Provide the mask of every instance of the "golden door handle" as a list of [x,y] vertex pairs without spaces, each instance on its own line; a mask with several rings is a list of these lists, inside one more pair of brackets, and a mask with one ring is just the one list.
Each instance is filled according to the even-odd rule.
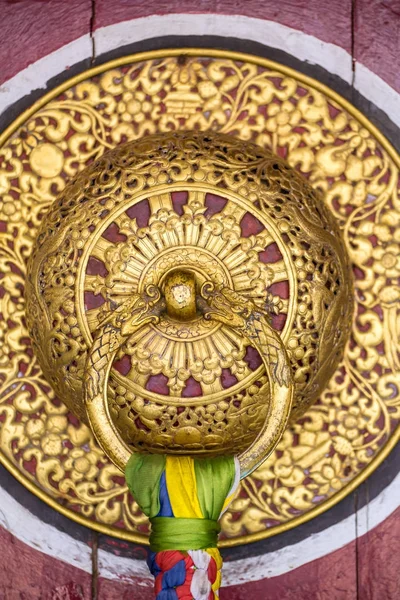
[[165,281],[162,295],[159,289],[153,286],[147,288],[144,294],[137,294],[121,305],[100,324],[87,358],[84,380],[84,393],[87,412],[92,429],[100,445],[112,461],[123,471],[132,453],[132,449],[123,441],[110,416],[107,395],[108,378],[116,353],[132,334],[145,325],[157,322],[164,311],[175,318],[189,320],[198,311],[207,319],[213,319],[233,328],[248,340],[258,351],[263,361],[268,379],[269,392],[261,391],[269,402],[269,408],[262,428],[257,438],[239,457],[242,478],[247,476],[270,455],[284,432],[290,411],[293,395],[293,383],[289,359],[280,336],[270,325],[267,313],[248,300],[229,288],[216,288],[211,282],[205,282],[197,295],[193,273],[175,271]]

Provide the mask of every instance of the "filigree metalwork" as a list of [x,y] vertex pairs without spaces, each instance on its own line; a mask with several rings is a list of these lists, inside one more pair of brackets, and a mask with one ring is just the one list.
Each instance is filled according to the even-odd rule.
[[[271,325],[268,312],[230,288],[215,285],[209,281],[205,281],[197,295],[195,273],[174,270],[169,274],[174,282],[164,292],[165,298],[157,286],[148,286],[144,292],[133,293],[102,321],[95,333],[93,343],[87,354],[83,383],[84,398],[91,429],[107,456],[124,472],[131,456],[137,433],[130,440],[130,446],[122,438],[122,431],[111,416],[108,395],[108,379],[117,350],[134,334],[150,323],[157,323],[163,311],[176,317],[176,297],[173,292],[174,287],[180,298],[180,304],[193,305],[192,318],[202,315],[207,319],[214,319],[244,336],[262,358],[267,380],[254,394],[252,407],[241,402],[240,410],[233,410],[223,422],[219,422],[219,432],[226,435],[216,438],[209,435],[210,423],[205,417],[205,411],[195,411],[196,421],[190,425],[184,423],[169,432],[170,438],[153,451],[192,454],[237,454],[240,465],[241,478],[248,476],[273,452],[286,427],[292,405],[294,386],[289,358],[281,338]],[[160,430],[165,431],[164,421],[169,420],[168,407],[157,423]],[[235,402],[227,390],[225,403]],[[230,437],[236,444],[236,448],[231,442],[231,449],[224,441]],[[242,452],[238,453],[245,436],[247,442]],[[207,405],[207,398],[203,398],[203,403]],[[232,432],[230,420],[234,426]]]
[[[192,270],[201,284],[209,279],[214,285],[234,291],[263,310],[272,303],[279,320],[273,324],[287,347],[294,376],[295,396],[292,418],[296,418],[316,399],[339,363],[350,326],[353,295],[344,245],[332,219],[312,188],[278,157],[254,145],[209,132],[180,132],[147,136],[138,142],[125,144],[94,163],[65,188],[44,219],[34,246],[27,279],[27,318],[31,338],[46,379],[72,411],[85,419],[82,384],[87,353],[92,344],[92,331],[128,297],[141,293],[149,286],[161,287],[169,272],[177,267]],[[125,374],[111,371],[110,408],[116,426],[126,443],[140,450],[200,453],[241,453],[252,444],[264,424],[266,404],[257,390],[264,385],[266,375],[261,356],[259,368],[253,368],[244,360],[253,345],[226,326],[210,328],[206,318],[178,322],[165,315],[163,322],[176,329],[175,340],[151,322],[128,338],[118,357],[131,365]],[[300,360],[290,349],[290,344],[299,340],[305,352]],[[163,377],[167,390],[162,390],[155,384]],[[68,313],[64,308],[66,300],[72,304]],[[71,330],[67,323],[73,319],[76,324]],[[199,335],[192,335],[195,322]],[[189,341],[187,329],[193,330]]]
[[[173,51],[122,60],[64,85],[23,117],[3,136],[0,151],[1,288],[0,365],[1,382],[0,429],[1,459],[26,486],[66,514],[100,530],[136,540],[146,540],[146,521],[122,483],[117,469],[106,460],[86,426],[78,422],[52,393],[32,355],[25,320],[24,292],[26,265],[42,216],[70,179],[114,145],[152,133],[184,128],[220,131],[270,148],[307,177],[314,188],[323,192],[328,205],[341,228],[353,265],[357,306],[345,358],[319,402],[285,433],[276,453],[242,485],[240,494],[222,519],[225,546],[264,537],[306,520],[341,499],[350,487],[371,472],[398,438],[400,414],[398,346],[400,283],[399,247],[400,209],[398,196],[399,158],[384,139],[361,114],[330,90],[295,72],[264,60],[219,52],[187,50],[185,62]],[[297,337],[287,345],[297,360],[307,359],[303,338]],[[78,323],[69,297],[62,304],[68,316],[63,329],[75,330]],[[308,282],[310,266],[299,255],[294,262],[298,273]],[[329,293],[316,275],[315,288],[321,309]],[[270,302],[287,315],[288,299],[272,295]],[[222,264],[214,264],[223,284],[227,277]],[[120,392],[115,386],[115,402],[127,402]],[[205,331],[195,327],[186,335],[199,336]],[[87,278],[86,282],[94,294],[96,282]],[[323,311],[315,310],[314,319],[323,318]],[[171,326],[160,321],[160,332]],[[181,338],[179,329],[168,334]],[[88,332],[94,327],[88,318]],[[307,312],[306,301],[300,307]]]

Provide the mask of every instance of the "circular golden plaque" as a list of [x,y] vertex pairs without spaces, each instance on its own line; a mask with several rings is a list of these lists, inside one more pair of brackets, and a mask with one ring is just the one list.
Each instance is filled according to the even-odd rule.
[[[182,130],[214,131],[270,149],[303,174],[322,195],[342,233],[353,267],[356,303],[351,332],[344,359],[317,403],[287,430],[272,457],[243,482],[241,491],[222,520],[223,534],[221,545],[232,545],[266,537],[311,518],[343,498],[379,464],[398,438],[400,413],[398,335],[398,311],[400,271],[398,176],[398,156],[374,127],[348,103],[322,85],[287,68],[261,59],[232,53],[190,50],[166,51],[128,57],[88,71],[48,94],[15,122],[1,137],[0,158],[1,285],[0,428],[1,461],[31,490],[64,514],[99,531],[142,542],[147,540],[147,522],[126,489],[118,469],[106,459],[86,425],[75,417],[53,394],[33,356],[25,320],[25,268],[44,215],[69,180],[116,145],[153,134]],[[102,306],[94,304],[117,259],[110,249],[108,266],[95,268],[95,262],[124,234],[120,215],[107,216],[114,207],[104,206],[104,221],[87,252],[81,229],[75,233],[75,251],[84,265],[78,274],[83,295],[80,314],[76,314],[67,290],[76,283],[64,267],[67,254],[47,248],[47,274],[66,279],[67,286],[52,286],[66,297],[52,296],[59,309],[53,312],[53,326],[58,327],[59,356],[74,352],[64,341],[85,334],[89,340]],[[277,245],[277,259],[266,266],[283,271],[276,281],[289,281],[287,296],[271,293],[271,302],[285,317],[280,324],[292,359],[302,368],[312,363],[304,335],[291,335],[291,304],[294,283],[312,281],[320,310],[312,318],[323,318],[323,306],[330,303],[334,289],[324,279],[308,247],[294,260],[285,260],[285,246],[273,235],[257,252],[267,252],[269,245]],[[124,423],[124,407],[134,411],[138,396],[126,385],[126,353],[135,363],[139,379],[131,384],[138,389],[148,380],[148,349],[144,343],[119,356],[120,368],[114,379],[114,417]],[[152,213],[175,203],[189,219],[190,210],[207,209],[206,195],[216,190],[191,188],[186,181],[171,194],[161,188],[147,200]],[[126,292],[125,287],[152,284],[158,273],[169,272],[182,255],[169,245],[166,253],[160,245],[157,252],[146,256],[146,266],[116,283],[117,296]],[[221,336],[221,323],[199,321],[196,326],[173,326],[163,318],[151,328],[148,339],[167,336],[173,348],[178,348],[183,334],[204,345],[210,333]],[[233,271],[219,255],[207,248],[184,258],[201,283],[213,277],[229,285]],[[233,226],[235,213],[247,208],[238,184],[236,192],[221,193],[221,227],[227,218]],[[255,386],[253,370],[245,368],[239,379],[231,369],[233,385]],[[159,432],[148,432],[150,421],[141,407],[141,424],[135,426],[154,445]],[[168,378],[168,387],[179,397],[189,376]],[[75,370],[80,366],[71,356],[68,374],[73,395]],[[306,315],[310,301],[303,286],[304,297],[295,310]],[[205,381],[210,393],[219,394],[214,381]],[[107,229],[117,222],[119,230],[107,239]],[[221,407],[209,414],[217,426]],[[217,367],[229,369],[243,358],[237,355],[230,365]],[[153,365],[152,377],[163,373],[159,365]],[[258,260],[246,270],[246,276],[256,270]],[[88,224],[87,238],[93,233]],[[251,200],[251,189],[244,195]]]

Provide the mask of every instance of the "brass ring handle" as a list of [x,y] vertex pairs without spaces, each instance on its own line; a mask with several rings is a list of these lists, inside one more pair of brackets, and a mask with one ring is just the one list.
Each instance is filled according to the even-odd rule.
[[[290,363],[285,348],[279,335],[268,322],[268,314],[253,303],[229,288],[218,288],[206,281],[196,299],[196,310],[201,311],[206,319],[213,319],[235,328],[258,350],[263,361],[269,381],[269,409],[262,430],[250,447],[239,456],[242,478],[247,476],[265,460],[273,450],[284,432],[290,411],[293,395],[293,386]],[[148,323],[154,323],[158,321],[162,312],[179,311],[179,302],[187,316],[193,313],[193,295],[187,297],[183,294],[177,297],[178,304],[173,305],[166,289],[165,299],[158,288],[152,286],[147,288],[144,294],[136,294],[114,311],[101,323],[88,354],[84,378],[84,393],[87,412],[92,429],[100,445],[112,461],[123,471],[132,453],[131,449],[122,439],[110,416],[107,398],[107,387],[109,374],[117,351],[133,333]]]

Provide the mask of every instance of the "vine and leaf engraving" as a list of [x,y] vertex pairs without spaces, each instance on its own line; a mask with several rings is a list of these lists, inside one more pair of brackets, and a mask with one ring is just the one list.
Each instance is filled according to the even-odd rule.
[[[0,381],[0,447],[3,458],[27,481],[34,482],[44,496],[54,499],[69,511],[116,530],[125,528],[136,540],[145,538],[148,523],[125,488],[119,471],[107,459],[95,443],[88,427],[76,419],[53,393],[34,358],[25,321],[25,269],[38,228],[46,212],[69,180],[115,145],[153,133],[182,129],[215,130],[271,149],[307,178],[313,187],[324,194],[325,201],[342,230],[353,267],[356,305],[351,335],[343,362],[318,402],[286,432],[272,457],[242,484],[241,491],[222,520],[224,536],[242,541],[249,534],[270,534],[297,517],[305,516],[345,487],[371,463],[400,425],[399,377],[400,228],[399,167],[384,144],[376,138],[366,122],[330,96],[293,74],[245,62],[207,56],[187,58],[186,62],[171,57],[124,65],[73,85],[29,117],[0,148]],[[70,297],[61,298],[67,317],[64,327],[73,332],[78,323]],[[307,340],[298,338],[288,343],[288,350],[299,360],[304,359]],[[316,275],[315,286],[322,308],[327,290]],[[308,264],[298,255],[295,266],[307,282]],[[322,318],[316,304],[314,319]],[[298,310],[308,311],[306,302]],[[55,257],[53,270],[60,264]]]

